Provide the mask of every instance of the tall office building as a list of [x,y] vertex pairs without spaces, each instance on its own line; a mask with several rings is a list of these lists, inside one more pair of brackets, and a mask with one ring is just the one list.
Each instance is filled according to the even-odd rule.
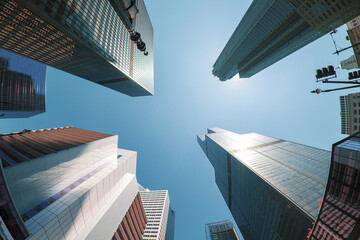
[[[0,47],[43,63],[131,96],[151,95],[154,91],[153,74],[153,28],[143,0],[132,1],[112,0],[32,0],[25,1],[10,0],[0,1]],[[130,40],[131,36],[129,29],[133,29],[141,34],[141,38],[136,43]],[[146,49],[147,55],[136,48]]]
[[346,59],[340,62],[340,68],[343,69],[349,70],[359,68],[359,66],[356,59],[355,55],[350,56],[348,59]]
[[332,1],[324,0],[315,1],[311,0],[272,0],[268,1],[260,0],[254,0],[239,24],[228,42],[213,66],[213,74],[223,81],[231,78],[238,73],[241,78],[251,77],[253,75],[315,40],[357,16],[360,15],[360,8],[358,0],[336,0]]
[[45,80],[46,66],[33,60],[27,58],[4,50],[0,49],[0,118],[23,118],[28,117],[45,112]]
[[206,239],[207,240],[239,240],[238,236],[235,230],[231,221],[227,220],[228,221],[223,221],[214,223],[210,223],[205,225]]
[[330,160],[330,152],[296,143],[252,133],[242,135],[217,128],[208,129],[208,134],[198,135],[198,141],[215,170],[215,181],[235,220],[245,240],[251,239],[262,240],[282,239],[303,240],[306,236],[311,225],[315,220],[318,213],[318,200],[323,198]]
[[113,136],[71,127],[33,131],[25,130],[21,132],[0,135],[0,155],[1,159],[0,184],[0,213],[1,219],[0,234],[3,239],[76,239],[124,239],[125,235],[133,239],[140,239],[144,231],[147,221],[138,190],[136,176],[136,152],[118,149],[117,136]]
[[174,240],[175,224],[175,211],[171,209],[169,195],[167,190],[151,191],[147,189],[143,189],[140,193],[141,198],[144,208],[146,216],[148,220],[144,234],[142,240]]
[[344,134],[351,135],[360,130],[360,93],[352,93],[354,94],[349,94],[344,96],[340,96],[341,121],[341,133]]
[[348,29],[347,34],[348,32],[349,39],[353,48],[353,49],[357,64],[357,66],[360,66],[360,44],[360,16],[358,16],[347,23]]
[[360,134],[358,133],[349,137],[334,144],[332,148],[332,157],[331,161],[330,172],[324,197],[319,214],[309,238],[311,240],[324,240],[328,239],[343,240],[355,240],[360,238],[360,189],[358,180],[360,175]]

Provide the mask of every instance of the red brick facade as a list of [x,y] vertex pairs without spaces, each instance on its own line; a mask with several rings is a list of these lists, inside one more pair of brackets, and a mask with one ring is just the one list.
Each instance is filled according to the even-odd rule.
[[125,216],[122,221],[119,225],[112,238],[112,240],[139,240],[141,239],[145,229],[147,221],[144,209],[140,198],[140,194],[138,193],[128,210]]
[[60,128],[44,130],[31,131],[27,130],[17,133],[6,134],[0,135],[0,150],[2,153],[2,163],[3,167],[11,166],[21,162],[28,161],[32,159],[73,147],[111,136],[111,135],[70,127]]

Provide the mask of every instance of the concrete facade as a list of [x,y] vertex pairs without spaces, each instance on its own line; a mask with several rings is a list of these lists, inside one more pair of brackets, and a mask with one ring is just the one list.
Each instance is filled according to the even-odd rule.
[[205,227],[206,236],[206,240],[239,240],[239,238],[231,221],[227,220],[228,221],[224,221],[206,224]]
[[[134,201],[138,194],[138,186],[136,178],[136,152],[118,149],[117,137],[73,128],[60,128],[10,134],[0,136],[0,148],[3,155],[16,161],[15,155],[37,154],[40,156],[19,163],[9,162],[14,164],[10,166],[3,165],[3,175],[13,203],[28,233],[28,239],[112,239],[117,233],[125,216],[134,216]],[[132,221],[132,229],[128,228],[128,234],[141,235],[145,227],[146,219],[144,210],[136,205],[136,216],[143,213],[143,218]],[[46,138],[53,145],[36,144]],[[50,147],[63,149],[50,153]],[[23,144],[22,153],[16,148]],[[66,142],[74,144],[75,146],[65,144]],[[31,135],[32,141],[28,140]]]
[[[174,217],[173,211],[170,207],[170,202],[169,195],[167,190],[151,191],[147,189],[139,192],[141,197],[148,222],[142,240],[174,240],[174,231],[171,232],[167,231],[168,223],[172,221],[170,218]],[[175,226],[168,226],[173,228]]]
[[352,93],[354,94],[349,94],[344,96],[340,96],[341,121],[341,133],[344,134],[351,135],[360,130],[360,93]]

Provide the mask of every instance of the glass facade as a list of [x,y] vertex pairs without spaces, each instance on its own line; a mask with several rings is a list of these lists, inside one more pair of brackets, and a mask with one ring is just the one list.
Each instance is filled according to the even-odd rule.
[[313,240],[328,240],[332,239],[336,240],[351,239],[359,239],[359,232],[360,226],[359,222],[360,218],[360,187],[358,179],[360,175],[360,134],[358,133],[333,145],[332,159],[329,177],[325,194],[317,221],[316,222],[309,238]]
[[205,224],[206,240],[239,240],[239,239],[233,226],[232,222],[229,220],[225,221],[213,223]]
[[[142,0],[137,1],[139,12],[132,20],[136,30],[144,25],[149,29],[141,33],[141,38],[147,45],[148,57],[141,53],[130,39],[130,33],[108,0],[78,0],[74,1],[66,0],[38,0],[24,1],[8,0],[0,2],[0,47],[23,55],[59,69],[132,96],[153,95],[153,54],[152,50],[153,32],[146,8]],[[138,62],[143,62],[147,67],[142,69]]]
[[29,117],[41,113],[45,112],[45,82],[46,66],[31,59],[0,49],[0,117],[5,118]]
[[303,239],[318,213],[318,200],[323,198],[330,159],[330,152],[315,148],[253,133],[241,135],[220,129],[210,129],[208,134],[198,136],[198,142],[203,149],[215,170],[215,180],[241,232],[245,239],[262,239],[266,240],[275,239]]
[[[260,71],[299,49],[324,35],[328,32],[343,24],[347,21],[360,14],[357,5],[357,0],[350,0],[345,2],[340,0],[335,0],[331,2],[326,0],[317,1],[309,0],[304,1],[292,0],[254,0],[215,63],[213,67],[213,74],[223,81],[231,78],[238,73],[242,77],[250,77]],[[338,8],[336,4],[342,5]]]

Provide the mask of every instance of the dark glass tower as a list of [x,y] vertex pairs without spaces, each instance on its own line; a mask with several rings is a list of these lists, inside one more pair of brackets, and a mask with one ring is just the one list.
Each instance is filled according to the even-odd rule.
[[254,0],[216,61],[213,67],[213,74],[223,81],[231,78],[238,73],[241,78],[251,77],[253,75],[278,61],[352,19],[360,15],[360,9],[358,0],[293,0]]
[[38,61],[51,66],[131,96],[153,95],[153,28],[143,0],[136,0],[135,5],[138,12],[135,16],[129,15],[131,24],[137,32],[141,33],[141,40],[146,43],[147,57],[137,48],[137,44],[130,40],[130,34],[128,29],[113,6],[112,2],[134,2],[132,1],[84,0],[30,0],[26,1],[10,0],[0,1],[0,47]]
[[21,118],[28,117],[45,112],[45,83],[46,65],[40,63],[22,56],[0,49],[0,118]]
[[215,181],[235,220],[245,240],[289,240],[303,240],[316,217],[318,213],[318,200],[323,198],[330,159],[330,152],[315,148],[253,133],[242,135],[216,128],[208,129],[208,134],[198,135],[198,141],[215,170]]
[[324,198],[322,204],[319,215],[309,239],[314,240],[340,239],[343,240],[357,240],[360,236],[360,185],[359,181],[360,173],[360,133],[355,134],[334,144],[332,150],[332,157],[330,171]]

